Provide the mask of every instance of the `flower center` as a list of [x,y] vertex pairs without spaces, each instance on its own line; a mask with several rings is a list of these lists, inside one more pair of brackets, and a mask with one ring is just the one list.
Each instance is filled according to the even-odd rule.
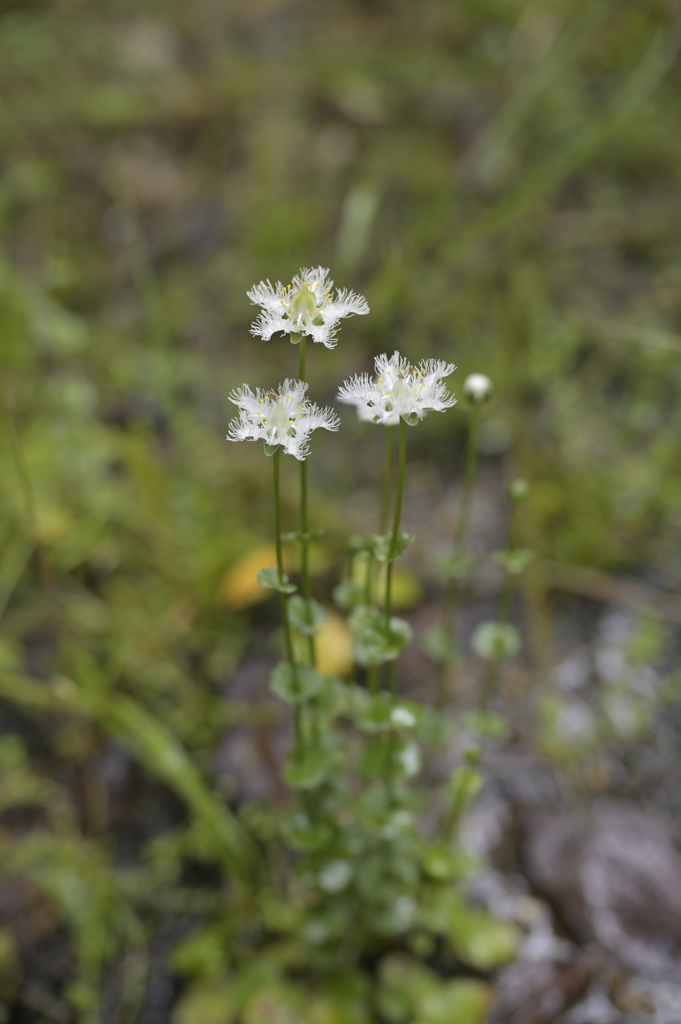
[[330,294],[321,290],[320,285],[314,282],[304,282],[301,287],[291,294],[290,287],[283,289],[282,305],[286,311],[285,316],[289,317],[294,324],[308,326],[312,324],[320,327],[324,322],[318,312],[330,301]]
[[267,428],[275,431],[279,428],[287,428],[292,422],[292,418],[291,414],[292,408],[292,402],[286,397],[280,396],[273,404],[266,414],[265,420]]
[[391,369],[384,376],[378,380],[378,388],[381,394],[384,408],[389,412],[395,409],[401,411],[407,408],[412,409],[418,398],[419,380],[413,380],[411,374],[403,375]]

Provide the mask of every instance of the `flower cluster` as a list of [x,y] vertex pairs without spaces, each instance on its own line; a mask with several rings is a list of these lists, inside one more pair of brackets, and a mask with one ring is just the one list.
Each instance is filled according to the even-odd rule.
[[251,333],[268,341],[277,331],[291,335],[291,341],[299,341],[301,336],[306,335],[330,348],[335,346],[339,320],[352,314],[364,315],[369,313],[369,307],[364,297],[346,289],[336,291],[335,298],[332,293],[333,282],[329,277],[329,271],[321,266],[314,269],[303,269],[293,279],[291,285],[283,286],[279,281],[274,287],[269,280],[261,282],[247,293],[253,304],[262,306],[262,311],[251,327]]
[[386,354],[375,357],[375,379],[366,374],[357,375],[345,382],[339,391],[338,400],[355,406],[360,419],[388,426],[397,424],[401,417],[413,425],[429,411],[443,411],[455,404],[456,399],[448,393],[441,379],[454,372],[455,366],[442,361],[424,360],[416,368],[396,351],[389,359]]

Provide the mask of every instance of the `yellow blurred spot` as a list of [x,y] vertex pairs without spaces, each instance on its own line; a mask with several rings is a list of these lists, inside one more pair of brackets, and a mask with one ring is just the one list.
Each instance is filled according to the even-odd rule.
[[36,509],[35,539],[49,546],[57,542],[70,533],[74,526],[74,521],[64,510],[56,506],[43,506]]
[[[264,545],[240,557],[226,572],[218,587],[218,600],[233,611],[245,608],[260,602],[271,596],[273,592],[261,587],[257,580],[257,574],[260,569],[276,566],[276,550],[274,545]],[[285,552],[284,557],[285,570],[288,562]]]
[[327,617],[315,637],[315,644],[317,667],[322,674],[343,677],[349,674],[353,666],[352,645],[352,638],[350,630],[345,620],[332,609],[327,607],[325,610]]
[[[406,610],[416,607],[421,603],[423,596],[423,590],[417,577],[412,572],[395,567],[392,576],[392,607],[396,610]],[[381,571],[374,580],[373,592],[374,600],[379,606],[383,606],[385,598],[385,567],[381,566]]]

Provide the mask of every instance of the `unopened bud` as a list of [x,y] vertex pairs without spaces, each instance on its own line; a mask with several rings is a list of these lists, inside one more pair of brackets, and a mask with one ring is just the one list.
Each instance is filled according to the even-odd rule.
[[468,376],[465,381],[463,387],[463,393],[470,404],[479,405],[488,401],[493,396],[493,385],[489,377],[480,373],[473,373]]
[[517,477],[510,485],[508,491],[509,498],[513,501],[517,502],[523,500],[527,497],[529,490],[529,486],[526,480]]

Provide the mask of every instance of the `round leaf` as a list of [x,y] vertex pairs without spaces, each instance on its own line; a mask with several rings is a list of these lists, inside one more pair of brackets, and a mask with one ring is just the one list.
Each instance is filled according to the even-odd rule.
[[321,606],[313,599],[307,600],[298,594],[288,600],[287,608],[289,621],[298,632],[306,636],[313,636],[326,619],[326,614]]
[[481,658],[488,661],[499,660],[516,655],[521,648],[521,640],[517,629],[509,623],[491,622],[485,622],[478,626],[474,632],[471,641],[474,652]]
[[275,668],[270,677],[270,688],[273,693],[288,703],[300,703],[318,694],[324,686],[324,677],[309,666],[301,665],[292,666],[289,662],[281,662]]
[[454,660],[456,656],[456,645],[453,637],[448,631],[441,627],[435,626],[425,631],[421,638],[421,648],[435,663],[447,664]]
[[279,575],[277,568],[263,568],[258,571],[257,576],[258,583],[264,588],[280,592],[286,594],[294,593],[296,589],[295,585],[291,584],[285,574]]
[[290,788],[297,789],[311,789],[319,785],[326,777],[331,767],[331,758],[327,752],[318,748],[302,752],[294,751],[287,761],[282,772],[283,779]]

